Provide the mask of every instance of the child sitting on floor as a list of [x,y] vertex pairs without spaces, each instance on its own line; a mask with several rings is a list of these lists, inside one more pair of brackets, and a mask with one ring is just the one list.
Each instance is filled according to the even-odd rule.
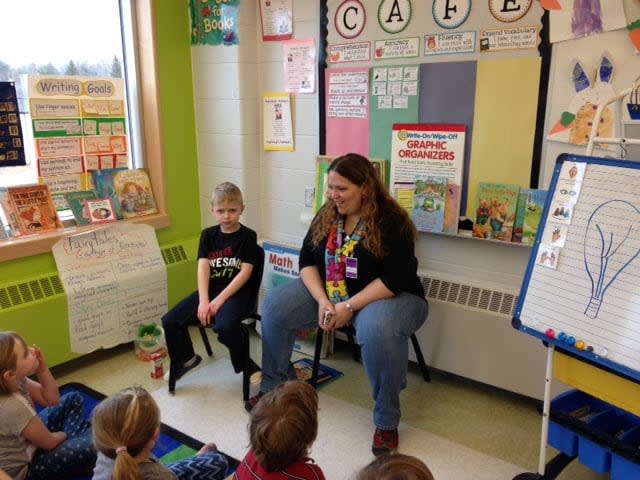
[[227,458],[218,452],[214,444],[206,444],[194,457],[166,465],[160,464],[152,453],[153,448],[160,435],[161,424],[159,406],[144,388],[137,386],[122,390],[99,403],[94,410],[92,417],[94,443],[99,453],[92,480],[119,480],[132,479],[155,480],[185,480],[193,478],[212,480],[220,480],[225,478],[228,467]]
[[318,430],[318,396],[316,390],[306,382],[294,380],[283,383],[270,392],[264,394],[251,411],[249,430],[251,448],[234,474],[234,480],[246,480],[291,478],[317,480],[324,480],[324,473],[308,456],[309,451],[317,436]]
[[[23,338],[15,332],[0,332],[0,468],[16,480],[64,478],[90,469],[95,462],[96,454],[92,444],[90,425],[86,420],[82,396],[76,392],[67,393],[61,397],[55,380],[48,367],[43,354],[37,347],[28,347]],[[35,404],[47,407],[37,414]],[[36,375],[38,381],[27,378]]]
[[376,457],[373,461],[361,470],[355,480],[434,480],[433,475],[427,466],[419,459],[413,456],[402,454],[389,454]]

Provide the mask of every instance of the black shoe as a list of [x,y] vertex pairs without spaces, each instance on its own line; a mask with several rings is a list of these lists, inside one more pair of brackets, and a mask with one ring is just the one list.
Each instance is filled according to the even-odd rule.
[[261,391],[259,393],[252,397],[244,403],[245,409],[246,411],[250,413],[254,407],[266,393]]
[[187,373],[191,370],[198,366],[201,362],[203,358],[196,354],[195,358],[189,366],[182,365],[182,366],[178,368],[175,372],[175,381],[179,380],[181,378]]

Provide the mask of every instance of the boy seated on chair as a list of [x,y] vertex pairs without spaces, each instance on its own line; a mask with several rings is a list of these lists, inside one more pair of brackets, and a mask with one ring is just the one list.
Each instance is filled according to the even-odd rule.
[[[202,359],[194,351],[188,328],[192,325],[211,326],[218,335],[218,340],[229,349],[231,362],[236,373],[242,372],[245,368],[245,360],[250,355],[247,351],[246,331],[240,323],[252,313],[254,290],[251,279],[258,257],[257,235],[255,231],[241,224],[239,220],[244,208],[242,193],[237,186],[229,182],[224,182],[215,187],[211,200],[212,214],[218,225],[206,228],[201,232],[198,255],[197,290],[178,303],[162,318],[174,379],[177,380],[200,363]],[[250,359],[248,367],[250,376],[261,371],[254,361]]]

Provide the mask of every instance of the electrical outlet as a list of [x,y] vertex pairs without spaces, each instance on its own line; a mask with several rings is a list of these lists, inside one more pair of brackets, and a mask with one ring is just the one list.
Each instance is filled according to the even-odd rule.
[[312,186],[305,186],[305,207],[313,207],[314,203],[315,193],[315,188]]

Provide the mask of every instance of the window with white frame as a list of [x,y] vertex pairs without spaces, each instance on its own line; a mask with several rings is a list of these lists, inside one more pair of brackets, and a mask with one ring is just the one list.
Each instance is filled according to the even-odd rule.
[[[161,130],[157,101],[157,78],[156,69],[153,0],[31,0],[27,2],[0,2],[0,16],[3,20],[3,26],[0,30],[0,44],[11,48],[0,48],[0,81],[16,81],[24,74],[60,76],[75,75],[86,77],[115,77],[124,79],[126,101],[130,167],[148,167],[160,213],[154,217],[140,220],[157,227],[169,226],[165,193],[163,187],[164,157],[158,135]],[[66,230],[44,239],[24,238],[17,242],[0,242],[0,261],[45,252]],[[25,148],[27,165],[18,167],[0,166],[0,187],[38,182],[38,167],[33,148]],[[144,93],[140,89],[140,84],[145,86]],[[141,123],[140,118],[145,118],[145,125]]]

